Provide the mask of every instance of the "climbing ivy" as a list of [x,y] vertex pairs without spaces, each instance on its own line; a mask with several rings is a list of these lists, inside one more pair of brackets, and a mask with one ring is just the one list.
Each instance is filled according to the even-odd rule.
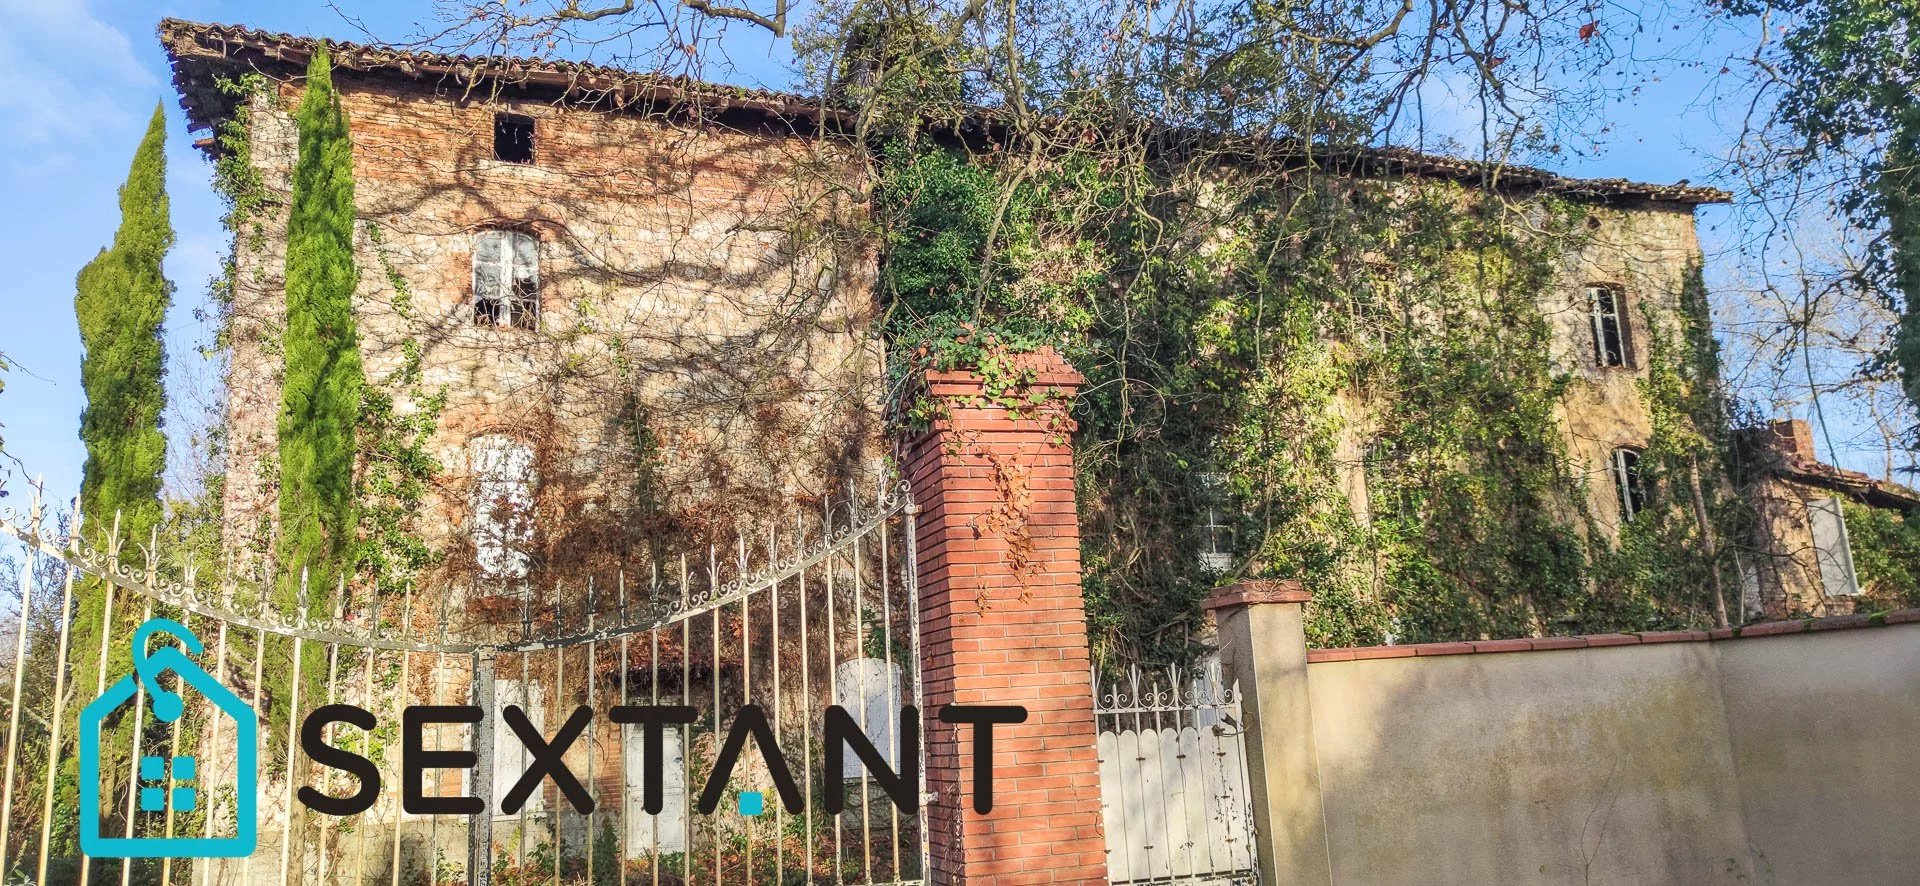
[[[1016,353],[1052,344],[1090,379],[1075,411],[1088,619],[1103,659],[1175,659],[1191,653],[1203,596],[1218,584],[1241,578],[1300,578],[1315,592],[1309,636],[1320,645],[1553,634],[1705,623],[1702,566],[1682,465],[1704,458],[1712,490],[1724,441],[1714,353],[1697,272],[1678,291],[1682,320],[1649,314],[1651,377],[1643,389],[1657,426],[1649,448],[1655,491],[1645,513],[1615,536],[1590,512],[1587,468],[1570,457],[1559,417],[1578,378],[1555,361],[1548,303],[1560,292],[1563,261],[1587,236],[1583,205],[1547,196],[1512,198],[1450,182],[1318,174],[1310,166],[1281,176],[1216,176],[1199,195],[1171,188],[1148,172],[1098,168],[1071,158],[1041,163],[924,140],[882,148],[875,194],[885,247],[882,279],[895,371],[986,365],[989,390],[1017,391],[1018,376],[994,378]],[[1233,536],[1234,566],[1221,572],[1196,557],[1209,509]],[[1713,495],[1716,532],[1731,521]]]
[[215,89],[235,102],[234,111],[218,125],[215,137],[218,150],[214,163],[213,187],[227,208],[221,222],[233,239],[219,274],[209,287],[215,313],[214,349],[231,347],[231,323],[242,249],[254,255],[264,254],[267,242],[264,216],[270,200],[255,160],[252,139],[255,103],[270,102],[275,96],[264,76],[251,72],[241,76],[218,78]]
[[[356,441],[359,463],[355,478],[357,549],[354,559],[359,577],[388,596],[404,596],[414,588],[419,574],[442,558],[417,533],[414,521],[442,467],[429,446],[448,396],[445,387],[427,391],[422,375],[422,344],[411,332],[399,341],[401,364],[386,376],[362,387]],[[379,260],[392,296],[390,306],[395,316],[409,331],[417,319],[411,286],[392,261],[377,224],[364,226],[368,241]]]
[[1844,506],[1844,514],[1863,597],[1858,611],[1871,611],[1920,606],[1920,518],[1913,513],[1902,514],[1889,509],[1872,507],[1849,501]]

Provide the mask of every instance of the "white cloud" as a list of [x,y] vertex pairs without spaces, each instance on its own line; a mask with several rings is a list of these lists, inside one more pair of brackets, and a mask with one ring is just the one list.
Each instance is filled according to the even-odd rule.
[[127,96],[151,92],[158,78],[139,63],[128,36],[95,15],[85,0],[0,0],[0,20],[8,23],[0,33],[0,118],[7,122],[0,130],[0,142],[16,160],[12,171],[18,174],[43,174],[66,168],[71,161],[67,145],[109,133],[118,136],[145,119],[135,105],[130,106]]

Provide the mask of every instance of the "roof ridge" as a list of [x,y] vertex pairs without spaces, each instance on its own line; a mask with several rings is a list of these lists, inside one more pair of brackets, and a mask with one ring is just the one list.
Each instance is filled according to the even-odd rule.
[[[290,63],[300,62],[324,41],[332,49],[337,65],[366,73],[419,77],[435,72],[468,82],[491,77],[509,83],[542,85],[609,97],[619,104],[641,101],[679,101],[722,110],[734,108],[823,123],[849,122],[852,112],[821,97],[645,72],[591,62],[498,55],[472,55],[408,49],[276,32],[240,25],[204,23],[169,17],[160,21],[156,31],[173,64],[176,84],[193,125],[209,129],[221,113],[206,90],[210,84],[195,82],[189,68],[196,63],[233,62],[235,54],[249,51]],[[1403,147],[1361,147],[1325,150],[1331,159],[1378,173],[1425,174],[1464,182],[1491,179],[1509,187],[1532,188],[1575,197],[1636,199],[1685,204],[1727,203],[1732,197],[1721,189],[1681,183],[1663,185],[1618,178],[1579,178],[1541,168],[1434,154]],[[1300,153],[1309,154],[1316,149],[1308,144]],[[982,109],[983,121],[992,112]]]

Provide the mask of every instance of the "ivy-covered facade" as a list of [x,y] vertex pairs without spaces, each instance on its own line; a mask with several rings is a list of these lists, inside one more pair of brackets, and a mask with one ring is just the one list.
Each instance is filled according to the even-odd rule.
[[[1180,658],[1202,629],[1199,600],[1220,583],[1245,578],[1299,578],[1314,592],[1311,639],[1328,646],[1705,626],[1720,619],[1712,558],[1700,556],[1702,532],[1726,538],[1743,518],[1721,459],[1728,439],[1693,227],[1693,200],[1603,197],[1549,189],[1491,187],[1432,172],[1298,172],[1286,188],[1233,190],[1226,172],[1193,205],[1149,214],[1120,209],[1091,226],[1062,217],[1103,202],[1101,179],[1064,172],[1018,185],[998,237],[1009,239],[983,314],[967,302],[991,205],[1007,198],[998,161],[924,140],[913,155],[897,149],[881,196],[894,340],[927,341],[932,363],[978,362],[985,353],[1055,343],[1090,377],[1077,439],[1089,609],[1104,650],[1119,660]],[[1186,242],[1173,261],[1138,263],[1140,230]]]
[[[687,85],[622,104],[532,62],[456,96],[398,71],[436,61],[346,44],[333,53],[356,166],[358,314],[377,445],[360,452],[363,489],[387,496],[363,564],[389,581],[442,581],[559,564],[647,569],[664,539],[691,539],[881,471],[890,426],[922,420],[905,379],[918,366],[971,366],[1006,388],[1018,381],[1007,356],[1054,346],[1090,379],[1074,413],[1088,607],[1096,647],[1109,662],[1190,656],[1205,630],[1198,602],[1218,584],[1244,578],[1300,578],[1314,593],[1312,640],[1335,645],[1693,627],[1743,619],[1741,557],[1758,525],[1742,495],[1694,234],[1694,207],[1723,197],[1708,189],[1587,181],[1398,152],[1275,151],[1195,170],[1188,156],[1144,154],[1126,169],[1068,153],[1037,158],[982,127],[884,129],[862,143],[837,127],[834,109],[793,97]],[[293,160],[290,115],[298,82],[238,101],[231,83],[249,70],[294,71],[312,41],[174,22],[162,29],[192,119],[242,135],[215,145],[224,165],[243,155],[261,207],[237,261],[270,269],[285,241],[277,204]],[[241,272],[236,284],[227,521],[235,543],[253,545],[274,472],[256,409],[275,385],[277,279]],[[525,536],[500,510],[539,512]]]

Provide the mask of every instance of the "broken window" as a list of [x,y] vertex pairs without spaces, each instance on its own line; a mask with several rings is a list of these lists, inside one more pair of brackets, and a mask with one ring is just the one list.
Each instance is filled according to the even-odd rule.
[[507,586],[502,590],[516,590],[523,586],[530,570],[533,532],[534,482],[533,452],[528,445],[512,437],[494,434],[475,437],[468,444],[472,482],[472,535],[477,573],[481,579]]
[[1596,367],[1630,367],[1630,357],[1624,292],[1615,287],[1597,285],[1586,287],[1591,321]]
[[534,159],[534,119],[528,116],[508,113],[497,113],[494,119],[494,155],[497,160],[521,164],[531,164]]
[[1614,450],[1612,458],[1612,471],[1620,502],[1622,522],[1631,522],[1645,507],[1646,499],[1643,479],[1639,465],[1641,454],[1638,450],[1623,447]]
[[1234,560],[1234,528],[1227,506],[1226,478],[1221,473],[1203,472],[1195,475],[1201,504],[1198,515],[1200,519],[1196,527],[1199,539],[1199,562],[1203,569],[1217,573],[1224,572],[1232,567]]
[[1852,596],[1860,593],[1841,501],[1838,497],[1814,500],[1807,503],[1810,527],[1818,567],[1825,595],[1829,597]]
[[1741,551],[1735,550],[1734,561],[1740,578],[1741,592],[1741,621],[1764,612],[1764,602],[1762,578],[1759,568]]
[[536,328],[538,315],[539,241],[530,232],[504,229],[482,231],[476,236],[473,258],[474,316],[476,325],[531,330]]

